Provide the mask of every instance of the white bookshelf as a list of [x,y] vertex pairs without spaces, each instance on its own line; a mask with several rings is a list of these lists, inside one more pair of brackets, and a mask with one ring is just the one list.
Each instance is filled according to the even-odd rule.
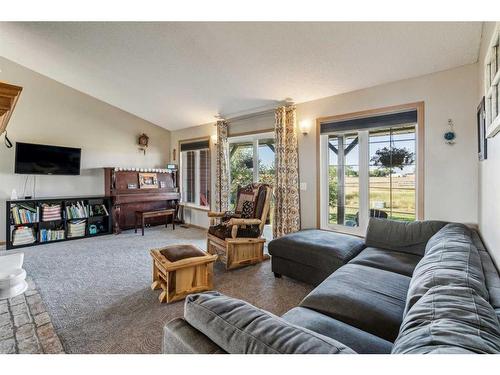
[[485,61],[485,98],[486,120],[486,136],[490,138],[496,135],[500,130],[500,58],[500,23],[497,23],[489,46]]

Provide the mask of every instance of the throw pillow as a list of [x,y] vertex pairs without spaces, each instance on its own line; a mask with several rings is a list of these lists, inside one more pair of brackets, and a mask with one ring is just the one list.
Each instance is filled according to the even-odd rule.
[[245,201],[243,204],[241,216],[243,218],[253,218],[254,216],[254,202],[252,201]]
[[253,192],[248,193],[246,192],[240,192],[238,198],[238,202],[237,206],[235,210],[235,213],[241,213],[243,209],[243,204],[247,201],[249,201],[253,203],[255,200],[255,196]]

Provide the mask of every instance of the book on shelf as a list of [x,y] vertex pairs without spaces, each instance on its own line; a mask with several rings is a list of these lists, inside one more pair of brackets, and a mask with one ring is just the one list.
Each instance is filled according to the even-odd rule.
[[17,204],[13,206],[12,205],[11,210],[12,222],[16,225],[23,224],[34,223],[38,222],[39,208],[33,206],[21,204]]
[[73,203],[71,204],[66,206],[66,213],[67,219],[76,219],[87,218],[88,216],[88,210],[86,205],[81,201],[77,201],[79,202]]
[[40,242],[47,242],[65,239],[65,234],[64,229],[41,229],[40,232]]

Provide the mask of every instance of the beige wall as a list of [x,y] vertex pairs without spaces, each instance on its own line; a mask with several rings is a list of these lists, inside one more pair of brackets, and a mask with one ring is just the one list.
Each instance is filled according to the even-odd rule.
[[[316,137],[314,125],[316,118],[420,101],[425,101],[425,191],[424,214],[426,219],[437,219],[473,223],[478,222],[477,209],[478,196],[475,110],[477,99],[477,66],[474,64],[434,74],[401,81],[309,102],[297,105],[297,121],[310,120],[312,124],[311,132],[306,135],[299,134],[300,180],[306,183],[306,190],[301,192],[301,216],[303,228],[316,227]],[[205,125],[172,132],[172,148],[179,139],[215,134],[215,127],[211,125]],[[452,146],[446,144],[443,139],[449,117],[453,119],[458,138],[456,144]],[[252,123],[247,119],[245,130],[252,130]],[[257,126],[264,128],[260,119],[256,119]],[[199,226],[208,222],[197,222]]]
[[[477,167],[475,113],[477,83],[476,64],[473,64],[433,74],[396,82],[297,105],[297,120],[310,119],[314,122],[316,118],[421,101],[425,101],[425,161],[424,218],[471,223],[477,223]],[[310,202],[316,202],[316,136],[314,127],[307,136],[299,135],[301,181],[307,182],[307,191],[301,191],[302,227],[316,227],[316,206]],[[443,133],[448,130],[447,123],[449,118],[453,119],[457,136],[456,144],[451,146],[446,144],[443,139]]]
[[[164,167],[168,159],[170,143],[170,132],[141,119],[7,60],[0,57],[0,80],[24,87],[22,94],[8,126],[8,134],[11,141],[15,141],[57,145],[82,148],[81,176],[36,176],[36,196],[83,195],[104,194],[104,181],[101,167],[110,166],[135,167]],[[7,149],[3,144],[2,135],[0,149],[0,227],[0,241],[5,241],[5,200],[10,198],[12,189],[16,189],[21,197],[26,176],[14,174],[15,148]],[[143,132],[150,136],[150,146],[145,156],[137,147],[137,136]],[[32,191],[28,186],[27,194]]]
[[[497,134],[495,137],[488,139],[488,155],[487,159],[479,163],[479,225],[481,234],[486,245],[493,256],[498,267],[500,264],[500,134]],[[484,70],[485,56],[496,24],[492,22],[483,23],[483,31],[478,68],[478,75],[479,79],[478,92],[476,99],[476,106],[484,95]]]

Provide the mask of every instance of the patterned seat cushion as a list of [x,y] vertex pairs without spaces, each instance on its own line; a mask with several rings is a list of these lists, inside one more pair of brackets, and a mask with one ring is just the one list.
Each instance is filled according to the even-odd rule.
[[[231,234],[232,227],[225,224],[217,224],[219,225],[210,226],[208,230],[209,234],[211,234],[221,239],[230,238],[232,237]],[[237,235],[238,238],[244,237],[249,238],[258,238],[260,235],[260,229],[258,225],[248,225],[246,226],[241,226],[238,228]]]

